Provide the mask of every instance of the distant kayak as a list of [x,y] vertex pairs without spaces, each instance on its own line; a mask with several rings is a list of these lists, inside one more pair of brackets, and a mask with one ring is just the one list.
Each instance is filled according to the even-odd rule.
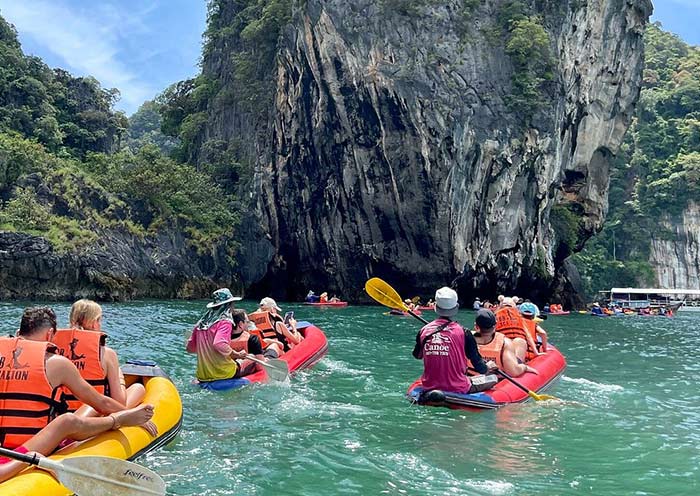
[[339,301],[335,302],[314,302],[316,303],[308,302],[304,302],[303,304],[305,305],[321,307],[344,307],[348,306],[348,302],[344,301]]
[[558,311],[556,312],[545,312],[548,313],[550,315],[569,315],[570,313],[570,311]]
[[[391,311],[387,313],[387,315],[402,316],[409,316],[412,315],[408,312],[406,312],[399,310],[392,309]],[[416,315],[420,315],[423,313],[419,310],[415,310],[412,312]]]
[[431,311],[435,310],[435,307],[431,305],[432,306],[426,306],[422,305],[417,307],[419,309],[417,310],[426,311]]

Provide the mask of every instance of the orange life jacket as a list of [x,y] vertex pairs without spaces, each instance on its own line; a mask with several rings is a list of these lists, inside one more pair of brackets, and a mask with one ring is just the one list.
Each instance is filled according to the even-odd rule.
[[46,353],[55,351],[54,345],[47,342],[26,340],[18,337],[13,338],[3,337],[0,341],[0,442],[2,446],[11,449],[21,446],[57,416],[65,412],[67,406],[62,396],[61,387],[52,388],[46,375]]
[[244,351],[249,354],[248,347],[248,340],[251,334],[247,331],[243,331],[240,335],[235,338],[231,339],[229,344],[232,349],[236,351]]
[[249,319],[253,322],[258,330],[261,331],[262,336],[261,341],[264,339],[276,339],[278,338],[273,319],[272,318],[270,312],[266,311],[257,311],[252,313],[248,314]]
[[[525,328],[527,332],[532,338],[534,343],[537,343],[537,334],[536,330],[538,323],[533,319],[522,318],[522,320]],[[530,349],[530,345],[526,352],[525,360],[527,361],[537,356],[534,352],[535,351]]]
[[501,332],[507,337],[511,339],[519,337],[526,340],[526,332],[520,312],[517,308],[507,306],[499,309],[495,312],[496,322],[496,332]]
[[[109,386],[106,373],[101,362],[102,351],[101,347],[105,344],[107,334],[97,331],[91,331],[76,329],[61,329],[56,331],[51,341],[58,347],[58,353],[71,360],[85,380],[102,395],[110,396]],[[69,389],[64,388],[64,393],[69,406],[69,411],[74,411],[83,405],[72,393]]]
[[502,357],[505,339],[505,337],[501,332],[496,332],[492,341],[487,344],[478,344],[479,353],[485,361],[493,360],[499,369],[503,369],[503,362]]

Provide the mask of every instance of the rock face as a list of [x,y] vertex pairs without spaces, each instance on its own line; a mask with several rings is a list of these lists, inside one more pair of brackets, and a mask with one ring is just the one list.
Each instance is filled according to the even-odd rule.
[[700,280],[698,276],[700,272],[700,204],[696,202],[690,202],[679,219],[664,219],[660,221],[660,229],[674,233],[672,240],[667,236],[663,238],[658,238],[651,232],[651,240],[650,261],[656,272],[658,287],[685,289],[700,289]]
[[[642,32],[652,9],[650,0],[611,0],[603,2],[537,2],[531,6],[549,34],[553,78],[543,89],[545,103],[527,122],[508,105],[515,68],[493,26],[507,1],[468,2],[456,1],[416,2],[411,14],[392,7],[403,2],[358,0],[310,0],[294,13],[291,25],[286,28],[277,58],[274,105],[262,120],[236,113],[236,101],[210,106],[206,138],[226,140],[245,137],[249,156],[256,156],[256,222],[261,228],[257,242],[271,244],[266,270],[248,268],[249,274],[267,274],[261,281],[249,280],[259,292],[292,288],[287,297],[298,297],[310,289],[335,291],[354,300],[361,297],[364,281],[371,276],[384,277],[406,294],[431,294],[435,288],[455,281],[463,298],[515,289],[548,296],[558,287],[566,287],[559,274],[567,254],[558,253],[559,239],[549,223],[552,206],[564,204],[580,218],[576,241],[578,248],[601,225],[607,209],[609,159],[617,150],[629,123],[639,94],[643,56]],[[204,75],[230,86],[231,45],[224,41],[204,59]],[[219,2],[228,5],[222,16],[234,21],[238,10],[233,2]],[[262,263],[259,250],[254,260],[240,259],[243,268]],[[462,33],[455,27],[466,19]]]
[[[84,297],[101,300],[122,300],[140,297],[183,298],[208,295],[218,285],[209,274],[216,272],[216,267],[204,266],[203,259],[182,248],[184,241],[163,235],[156,239],[140,240],[127,233],[104,233],[100,244],[79,253],[60,254],[55,252],[49,243],[44,238],[26,234],[0,231],[0,299],[21,298],[70,300]],[[200,260],[193,264],[190,260]]]

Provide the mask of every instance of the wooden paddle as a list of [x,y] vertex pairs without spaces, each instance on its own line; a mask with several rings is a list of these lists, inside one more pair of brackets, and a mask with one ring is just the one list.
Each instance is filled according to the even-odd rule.
[[[376,277],[368,280],[365,286],[365,291],[374,299],[378,302],[388,307],[406,311],[425,324],[429,322],[409,310],[398,293],[387,283],[381,279]],[[528,389],[509,375],[498,368],[496,372],[525,392],[536,401],[551,400],[555,400],[558,398],[548,395],[540,395]]]
[[267,369],[267,374],[270,379],[274,381],[285,381],[289,375],[289,367],[287,362],[283,360],[270,358],[266,360],[261,360],[250,354],[246,354],[245,358],[261,365]]
[[55,460],[43,457],[15,452],[4,448],[0,448],[0,455],[30,464],[51,472],[55,475],[59,482],[76,494],[99,494],[103,496],[140,496],[148,494],[161,495],[166,495],[166,487],[164,482],[158,474],[135,463],[121,459],[99,456],[79,456]]

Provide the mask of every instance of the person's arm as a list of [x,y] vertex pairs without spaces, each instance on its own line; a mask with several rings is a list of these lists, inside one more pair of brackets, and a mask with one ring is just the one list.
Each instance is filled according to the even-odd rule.
[[423,352],[421,338],[421,332],[419,332],[416,336],[416,342],[412,353],[415,359],[422,359],[423,357]]
[[127,397],[126,396],[126,389],[124,377],[119,366],[118,358],[116,352],[112,349],[105,346],[103,349],[103,354],[110,394],[109,396],[123,405],[126,406]]
[[296,322],[294,319],[290,319],[290,323],[291,329],[287,328],[287,326],[282,322],[278,321],[275,325],[277,334],[284,336],[288,343],[295,345],[300,343],[303,339],[300,333],[296,329]]
[[124,409],[124,406],[117,401],[107,396],[102,395],[81,377],[77,369],[69,359],[59,355],[51,355],[46,362],[46,371],[47,377],[52,387],[65,386],[69,389],[78,400],[92,407],[99,412],[103,414],[115,413]]
[[547,347],[548,337],[547,333],[543,328],[538,325],[536,328],[536,332],[541,338],[542,343],[541,348],[542,353],[547,351]]
[[527,345],[529,349],[533,354],[538,355],[543,354],[538,351],[538,350],[535,342],[533,338],[526,328],[525,331]]
[[196,353],[196,336],[197,330],[193,329],[186,343],[186,351],[189,353]]
[[508,374],[514,377],[518,377],[527,372],[531,372],[538,374],[536,370],[523,363],[519,363],[514,351],[512,343],[510,339],[506,339],[504,342],[502,354],[503,370]]
[[474,369],[481,374],[485,374],[488,370],[488,367],[481,356],[478,349],[478,345],[472,333],[467,330],[463,330],[465,338],[465,354],[471,363]]

